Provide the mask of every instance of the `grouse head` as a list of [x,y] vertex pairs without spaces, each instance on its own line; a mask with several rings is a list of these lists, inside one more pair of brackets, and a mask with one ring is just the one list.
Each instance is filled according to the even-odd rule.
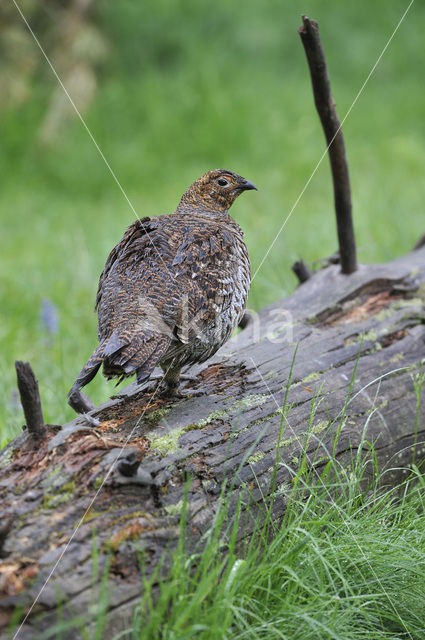
[[178,206],[177,211],[190,213],[196,210],[203,212],[209,215],[218,215],[226,213],[235,200],[243,191],[257,189],[255,185],[241,176],[231,171],[222,169],[216,169],[208,172],[203,175],[190,186],[184,193]]

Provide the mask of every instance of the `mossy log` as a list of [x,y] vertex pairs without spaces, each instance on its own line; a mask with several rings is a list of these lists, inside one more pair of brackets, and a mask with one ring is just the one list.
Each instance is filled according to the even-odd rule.
[[[425,355],[425,246],[388,264],[362,266],[351,276],[341,276],[339,265],[331,265],[312,276],[288,298],[263,310],[208,363],[191,371],[198,379],[184,384],[188,397],[171,403],[131,384],[124,392],[90,413],[100,422],[95,428],[82,416],[63,426],[48,425],[41,439],[24,432],[0,452],[0,629],[4,629],[20,607],[22,619],[37,599],[19,633],[18,640],[32,639],[56,620],[58,601],[62,602],[61,617],[82,615],[89,625],[108,554],[111,561],[109,572],[108,629],[102,637],[108,638],[127,625],[142,588],[137,550],[144,549],[145,573],[150,576],[162,556],[167,558],[178,540],[180,512],[188,477],[192,478],[187,497],[187,531],[193,546],[213,521],[224,479],[230,479],[227,491],[231,504],[241,498],[244,506],[249,497],[251,518],[243,521],[243,535],[248,536],[255,514],[255,502],[269,498],[279,441],[276,483],[279,493],[273,503],[273,518],[281,518],[291,486],[291,467],[296,468],[304,452],[307,463],[320,472],[332,453],[349,468],[352,450],[358,449],[366,427],[366,441],[373,442],[379,470],[387,469],[385,481],[393,484],[401,478],[399,469],[424,460],[425,408],[417,409],[418,383]],[[93,569],[93,544],[98,548],[98,570]],[[288,393],[284,421],[281,411]]]

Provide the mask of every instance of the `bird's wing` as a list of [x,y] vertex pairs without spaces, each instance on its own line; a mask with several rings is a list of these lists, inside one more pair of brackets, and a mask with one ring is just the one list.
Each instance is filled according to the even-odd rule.
[[116,261],[122,258],[137,241],[139,239],[153,231],[156,227],[155,223],[149,217],[145,217],[137,220],[128,227],[119,243],[113,248],[108,257],[103,270],[100,276],[96,298],[95,307],[97,311],[104,291],[104,285],[111,270]]

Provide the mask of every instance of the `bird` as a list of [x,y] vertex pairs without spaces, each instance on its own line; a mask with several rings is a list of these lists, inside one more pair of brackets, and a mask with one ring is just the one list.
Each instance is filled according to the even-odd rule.
[[245,191],[258,189],[252,182],[229,170],[215,169],[204,174],[184,192],[174,213],[135,220],[126,230],[121,240],[111,251],[99,279],[95,308],[98,314],[98,345],[78,375],[68,395],[72,396],[93,379],[103,364],[103,375],[108,379],[117,378],[119,382],[135,373],[138,385],[147,382],[158,364],[162,369],[161,395],[178,397],[181,367],[206,361],[227,341],[243,316],[250,286],[250,260],[242,229],[229,213],[229,209],[238,196]]

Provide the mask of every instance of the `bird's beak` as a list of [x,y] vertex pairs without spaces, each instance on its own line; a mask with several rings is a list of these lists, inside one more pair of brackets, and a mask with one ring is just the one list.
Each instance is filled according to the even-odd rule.
[[257,188],[251,181],[245,180],[245,181],[241,183],[239,188],[242,190],[258,190]]

